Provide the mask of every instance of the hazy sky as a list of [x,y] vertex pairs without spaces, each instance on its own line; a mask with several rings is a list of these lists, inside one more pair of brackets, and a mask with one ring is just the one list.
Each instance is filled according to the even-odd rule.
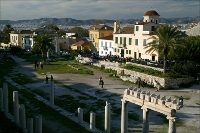
[[24,20],[28,19],[51,18],[70,18],[83,20],[90,19],[138,19],[142,18],[145,12],[152,9],[158,12],[161,18],[189,17],[200,16],[200,0],[0,0],[0,20]]

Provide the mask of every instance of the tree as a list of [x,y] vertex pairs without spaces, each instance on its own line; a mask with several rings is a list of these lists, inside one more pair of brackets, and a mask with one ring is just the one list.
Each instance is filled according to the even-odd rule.
[[76,33],[77,34],[81,37],[88,37],[89,35],[89,31],[86,29],[79,27],[73,27],[73,28],[67,31],[67,32],[72,33]]
[[41,51],[42,56],[44,63],[46,60],[46,54],[49,49],[53,48],[53,44],[51,43],[53,39],[49,36],[47,35],[38,35],[40,36],[35,36],[34,38],[34,42],[33,51]]
[[12,33],[10,32],[15,30],[11,27],[11,25],[10,24],[6,24],[3,30],[3,34],[4,38],[3,43],[8,44],[10,41],[10,34],[8,33]]
[[175,56],[179,59],[181,60],[190,61],[196,61],[194,62],[200,63],[200,36],[187,36],[183,38],[182,45],[185,46],[181,49],[178,49]]
[[178,28],[171,26],[173,25],[164,24],[166,25],[162,25],[155,29],[155,32],[156,36],[153,36],[148,39],[152,39],[153,40],[144,47],[146,50],[147,48],[146,53],[154,53],[152,52],[157,51],[159,55],[163,55],[163,57],[164,65],[163,63],[164,75],[166,72],[166,65],[167,59],[169,54],[174,52],[180,46],[179,41],[181,38],[182,34],[181,32],[176,29]]

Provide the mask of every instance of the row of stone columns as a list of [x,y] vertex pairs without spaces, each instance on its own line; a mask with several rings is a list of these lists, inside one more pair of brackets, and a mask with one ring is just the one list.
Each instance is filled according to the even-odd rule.
[[[128,133],[128,101],[122,99],[122,103],[121,118],[121,133]],[[150,109],[146,108],[142,108],[143,110],[143,124],[142,133],[149,133],[149,115]],[[169,126],[168,133],[176,133],[176,122],[177,118],[172,116],[175,116],[175,109],[174,112],[171,113],[174,115],[170,116],[167,116],[167,118],[169,121]]]
[[[110,112],[111,106],[110,108],[110,103],[106,102],[105,111],[105,133],[110,133]],[[95,125],[96,121],[96,115],[95,113],[91,111],[90,114],[90,130],[94,131],[96,129]],[[78,108],[78,123],[83,123],[83,110],[82,108]]]
[[[24,133],[33,133],[33,118],[28,118],[27,121],[27,129],[26,126],[26,119],[25,108],[24,104],[20,104],[19,106],[18,91],[13,91],[13,100],[14,116],[14,122],[20,127],[21,127]],[[8,88],[7,83],[5,83],[3,84],[3,88],[4,89],[0,88],[0,107],[1,111],[4,111],[4,113],[7,117],[8,115]],[[38,115],[40,116],[36,116],[36,127],[35,129],[37,133],[42,133],[42,116]]]

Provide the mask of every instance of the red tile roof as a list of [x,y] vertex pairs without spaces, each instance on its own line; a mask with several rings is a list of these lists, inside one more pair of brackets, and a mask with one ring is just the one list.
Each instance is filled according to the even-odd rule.
[[149,24],[154,22],[139,22],[134,25],[144,25]]
[[148,11],[143,15],[146,16],[161,16],[154,10],[150,10]]
[[111,36],[107,36],[99,38],[99,39],[108,40],[113,40],[113,35],[109,35]]
[[90,43],[87,41],[82,40],[80,41],[79,41],[73,44],[73,45],[77,46],[81,46],[88,45]]
[[98,24],[100,25],[92,26],[91,25],[90,30],[114,30],[114,28],[106,25],[104,24]]

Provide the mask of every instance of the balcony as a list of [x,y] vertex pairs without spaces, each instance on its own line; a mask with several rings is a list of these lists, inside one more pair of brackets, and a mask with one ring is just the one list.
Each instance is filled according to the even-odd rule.
[[108,47],[104,46],[103,47],[104,50],[108,50]]
[[150,31],[142,31],[142,34],[150,34],[152,32]]

